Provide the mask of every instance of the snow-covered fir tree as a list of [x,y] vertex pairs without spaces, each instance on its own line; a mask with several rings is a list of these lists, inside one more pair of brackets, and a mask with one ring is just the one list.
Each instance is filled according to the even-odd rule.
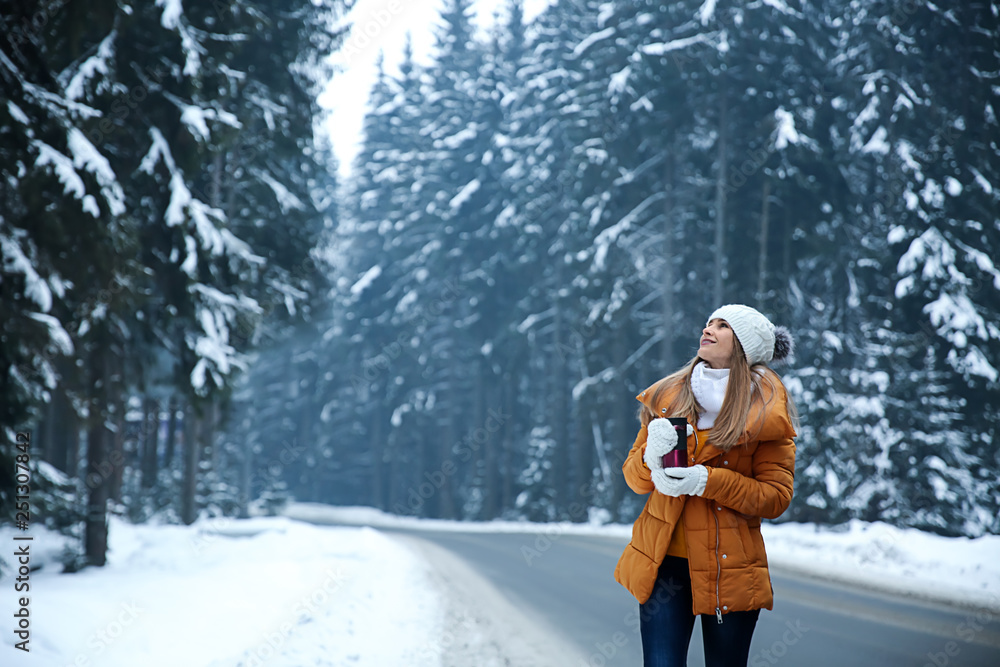
[[[5,341],[0,354],[13,356],[3,375],[3,404],[17,410],[5,424],[27,427],[40,422],[44,456],[80,479],[78,502],[87,504],[86,557],[93,564],[104,563],[108,503],[142,517],[140,486],[166,482],[180,518],[192,522],[206,501],[198,484],[206,479],[217,494],[223,487],[215,443],[224,401],[239,373],[245,371],[263,319],[299,317],[323,282],[310,256],[328,222],[329,151],[315,137],[316,95],[327,76],[323,60],[341,37],[336,23],[345,8],[335,0],[291,6],[240,1],[190,5],[177,1],[128,3],[101,2],[57,11],[49,2],[4,7],[3,74],[7,103],[0,117],[0,132],[13,140],[4,142],[3,295]],[[158,476],[160,410],[168,415],[167,453],[182,446],[183,457],[167,457],[185,478],[179,489],[172,474]],[[26,348],[14,333],[30,334],[36,341]],[[81,434],[86,442],[86,456],[79,457]]]
[[[485,395],[513,414],[498,462],[493,451],[480,451],[414,513],[583,518],[569,504],[582,500],[621,517],[633,512],[614,473],[637,428],[629,396],[690,357],[702,317],[720,301],[748,301],[789,326],[800,340],[797,364],[784,371],[801,409],[799,491],[790,518],[841,521],[856,516],[946,531],[988,530],[983,519],[998,503],[977,480],[977,467],[996,469],[991,430],[981,422],[978,437],[958,419],[976,399],[983,415],[993,414],[988,365],[971,363],[991,345],[993,156],[957,154],[973,144],[941,140],[958,114],[930,62],[954,32],[981,22],[979,34],[994,35],[993,15],[982,7],[961,16],[916,2],[912,8],[850,2],[821,7],[802,2],[691,2],[641,7],[637,3],[555,2],[524,30],[524,58],[487,44],[477,78],[447,66],[456,57],[455,43],[438,38],[437,60],[423,80],[423,108],[381,103],[369,122],[401,131],[375,139],[354,183],[357,200],[375,206],[392,199],[391,215],[407,220],[405,228],[430,246],[406,239],[387,245],[383,258],[411,242],[423,252],[393,255],[392,262],[361,261],[360,271],[395,264],[396,279],[366,291],[364,309],[398,313],[400,295],[409,295],[403,314],[420,303],[420,275],[468,277],[468,269],[480,269],[491,279],[461,281],[462,295],[426,338],[384,317],[378,336],[404,335],[415,344],[417,382],[402,377],[380,448],[404,443],[398,457],[417,465],[401,488],[415,489],[448,462],[457,426]],[[971,42],[948,52],[970,67],[969,91],[978,72],[991,71],[987,51]],[[980,85],[959,99],[976,107],[977,128],[995,121],[990,88]],[[449,3],[442,25],[462,35],[462,3]],[[970,302],[965,320],[943,303]],[[489,386],[500,381],[514,393],[513,403]],[[431,420],[417,415],[429,406],[438,414]],[[465,351],[478,345],[486,363]],[[405,400],[406,386],[425,388]],[[401,127],[420,128],[410,140]],[[381,468],[390,490],[395,477]]]

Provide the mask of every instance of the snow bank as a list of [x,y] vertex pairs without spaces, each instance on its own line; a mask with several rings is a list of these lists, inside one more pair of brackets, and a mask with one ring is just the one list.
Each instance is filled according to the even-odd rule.
[[784,569],[882,591],[965,606],[974,606],[1000,610],[1000,536],[990,535],[977,538],[948,538],[913,529],[899,528],[881,522],[869,523],[855,520],[837,529],[813,524],[765,524],[763,528],[769,562],[777,569]]
[[[207,521],[190,526],[133,526],[113,519],[108,566],[62,575],[52,560],[62,546],[59,536],[32,530],[33,566],[45,565],[31,575],[31,653],[13,649],[14,634],[4,632],[2,652],[5,667],[48,665],[131,667],[138,665],[184,665],[190,667],[299,667],[308,664],[440,665],[441,610],[437,590],[430,587],[428,566],[414,552],[370,528],[314,527],[283,518]],[[9,573],[0,584],[0,615],[11,619],[16,602]],[[10,528],[0,530],[2,544],[13,544]]]

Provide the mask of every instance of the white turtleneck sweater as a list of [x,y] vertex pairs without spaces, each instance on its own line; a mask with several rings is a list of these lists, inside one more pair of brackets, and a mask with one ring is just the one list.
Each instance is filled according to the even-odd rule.
[[722,406],[731,369],[712,369],[704,362],[700,362],[694,367],[691,379],[691,387],[696,399],[704,411],[699,417],[697,428],[703,430],[712,428]]

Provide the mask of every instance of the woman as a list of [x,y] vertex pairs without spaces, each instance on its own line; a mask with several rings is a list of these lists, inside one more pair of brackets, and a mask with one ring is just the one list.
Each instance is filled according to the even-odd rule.
[[[646,667],[684,666],[695,617],[701,615],[706,667],[746,666],[753,633],[760,609],[772,609],[773,598],[760,526],[762,518],[774,519],[784,512],[792,498],[795,457],[794,408],[779,377],[766,364],[786,359],[792,353],[792,339],[786,328],[776,327],[759,311],[743,305],[725,305],[713,313],[703,331],[697,355],[687,365],[638,394],[642,426],[622,469],[630,489],[650,497],[633,527],[632,540],[619,560],[614,576],[640,603],[640,631]],[[663,468],[663,456],[675,448],[678,435],[668,420],[660,417],[687,417],[687,466]]]

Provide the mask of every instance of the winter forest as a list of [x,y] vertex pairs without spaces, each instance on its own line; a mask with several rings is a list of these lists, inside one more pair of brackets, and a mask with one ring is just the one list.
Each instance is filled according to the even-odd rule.
[[490,31],[475,29],[470,0],[443,0],[432,63],[419,63],[408,46],[399,72],[380,69],[367,104],[360,153],[344,180],[323,129],[317,94],[336,71],[329,56],[348,48],[347,0],[1,2],[0,75],[0,410],[5,442],[0,454],[0,493],[5,521],[15,517],[17,432],[29,432],[33,519],[78,539],[66,568],[104,563],[108,515],[173,522],[275,511],[288,500],[371,506],[402,515],[470,520],[508,519],[631,522],[644,501],[626,488],[619,469],[638,431],[635,394],[692,358],[707,314],[725,302],[753,305],[796,336],[796,358],[778,368],[800,411],[795,498],[782,520],[837,524],[856,517],[952,535],[1000,534],[1000,267],[1000,2],[729,0],[630,1],[555,0],[529,23],[518,0],[502,1]]

